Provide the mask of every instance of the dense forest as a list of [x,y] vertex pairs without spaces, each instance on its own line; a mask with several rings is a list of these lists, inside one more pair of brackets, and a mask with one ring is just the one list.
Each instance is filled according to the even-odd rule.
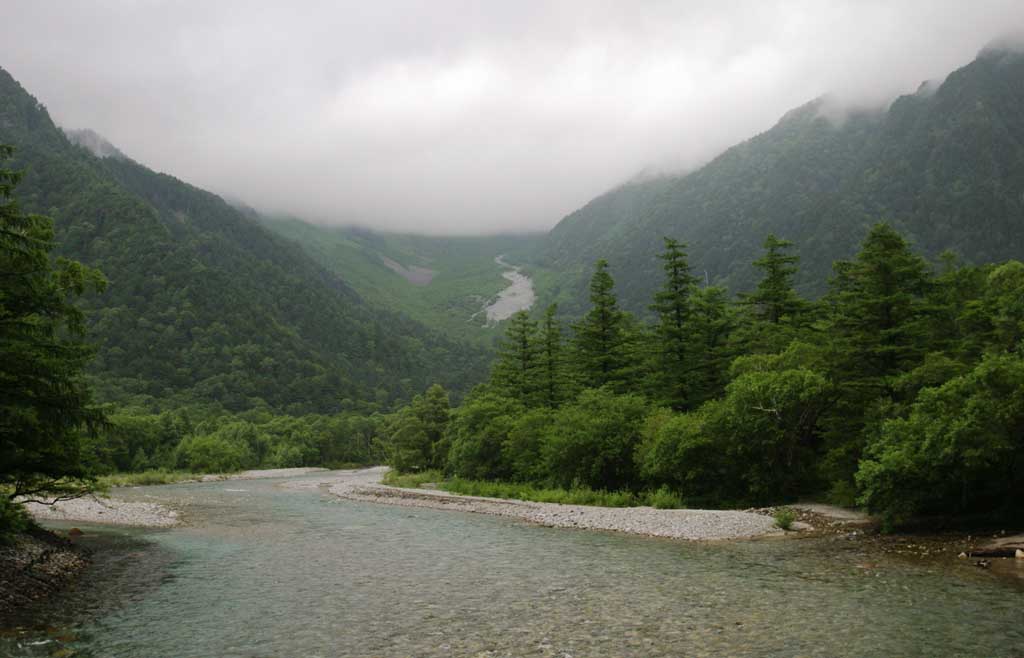
[[[718,507],[771,504],[818,496],[846,505],[862,504],[895,525],[922,514],[1020,516],[1024,484],[1024,265],[1019,260],[983,266],[964,265],[947,253],[935,267],[922,258],[892,226],[876,223],[853,258],[835,262],[826,295],[818,302],[805,299],[793,288],[799,272],[793,244],[770,234],[753,265],[762,275],[753,290],[731,301],[723,288],[707,286],[691,271],[685,243],[664,239],[662,284],[650,307],[654,322],[644,323],[619,308],[608,263],[599,260],[590,282],[590,310],[569,328],[562,327],[552,306],[538,319],[522,311],[511,321],[489,381],[476,388],[460,406],[450,410],[442,389],[436,386],[393,417],[384,431],[390,464],[405,472],[441,469],[454,489],[521,495],[524,487],[616,492],[619,500],[657,504]],[[500,489],[472,483],[479,480],[521,484]]]
[[52,217],[56,234],[55,253],[101,270],[109,282],[103,295],[86,295],[81,301],[98,352],[89,369],[99,399],[156,412],[196,404],[217,413],[260,409],[293,415],[385,410],[437,378],[456,392],[476,380],[486,361],[486,351],[461,344],[400,313],[370,304],[338,277],[317,264],[297,245],[273,234],[256,221],[214,195],[139,165],[111,148],[103,159],[70,141],[53,123],[44,108],[4,71],[0,70],[0,142],[16,147],[9,168],[23,173],[17,192],[22,208]]
[[753,287],[759,274],[752,264],[765,234],[785,235],[795,243],[804,264],[794,281],[797,290],[812,298],[825,294],[832,261],[849,258],[879,217],[889,222],[930,259],[949,249],[968,262],[978,264],[1024,258],[1024,114],[1024,54],[994,48],[983,51],[973,62],[949,75],[941,84],[923,84],[918,92],[898,98],[885,110],[843,111],[827,96],[790,111],[770,130],[732,148],[692,173],[634,182],[608,192],[561,220],[531,259],[559,275],[550,288],[542,291],[542,302],[558,302],[563,313],[572,318],[584,312],[589,265],[605,257],[616,272],[621,305],[642,316],[659,278],[654,258],[663,235],[685,235],[692,250],[694,272],[735,293]]

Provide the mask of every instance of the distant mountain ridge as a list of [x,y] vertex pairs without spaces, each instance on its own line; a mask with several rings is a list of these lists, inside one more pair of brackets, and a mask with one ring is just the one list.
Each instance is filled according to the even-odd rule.
[[384,404],[409,397],[434,382],[462,391],[483,375],[484,352],[457,343],[396,312],[370,304],[342,280],[313,261],[297,244],[273,234],[251,217],[212,194],[136,163],[94,133],[72,133],[75,144],[53,124],[45,108],[0,68],[0,142],[16,146],[14,167],[25,172],[16,195],[24,209],[54,217],[59,253],[99,268],[111,280],[106,294],[86,300],[93,338],[100,348],[93,368],[102,398],[148,405],[167,401],[213,403],[234,410],[265,406],[294,413],[339,410],[364,400]]
[[568,312],[580,312],[586,299],[586,282],[595,258],[608,258],[624,306],[643,312],[660,280],[658,254],[663,235],[687,241],[694,271],[737,292],[750,289],[757,279],[751,264],[768,232],[795,242],[802,261],[798,284],[806,294],[820,294],[834,260],[852,255],[871,224],[883,220],[891,222],[931,258],[949,248],[972,263],[1024,257],[1024,111],[1024,54],[990,47],[968,65],[950,74],[941,84],[924,83],[916,93],[900,97],[882,112],[850,112],[840,123],[830,119],[823,98],[787,112],[773,128],[727,150],[705,166],[686,175],[624,185],[598,197],[562,220],[550,233],[533,260],[560,273],[552,288]]

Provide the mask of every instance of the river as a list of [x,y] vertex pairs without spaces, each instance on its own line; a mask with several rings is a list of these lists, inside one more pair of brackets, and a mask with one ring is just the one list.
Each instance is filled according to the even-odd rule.
[[521,268],[504,261],[504,255],[499,255],[494,260],[496,264],[507,269],[503,272],[503,276],[510,284],[500,292],[496,300],[484,308],[488,325],[493,325],[510,317],[517,312],[531,308],[535,300],[535,294],[531,278],[521,273]]
[[838,539],[766,540],[719,543],[689,543],[607,533],[544,528],[497,517],[342,501],[320,490],[287,490],[278,479],[137,488],[124,496],[167,503],[184,509],[190,524],[169,530],[129,530],[83,526],[97,563],[67,596],[23,613],[20,632],[0,632],[0,655],[93,657],[496,656],[1021,656],[1024,649],[1024,590],[972,566],[944,566],[864,553],[864,545]]

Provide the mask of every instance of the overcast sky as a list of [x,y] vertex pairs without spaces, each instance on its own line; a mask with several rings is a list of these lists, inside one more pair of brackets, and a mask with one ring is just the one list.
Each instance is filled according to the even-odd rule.
[[288,212],[318,222],[436,233],[465,233],[546,229],[591,198],[646,169],[676,169],[696,166],[733,144],[770,127],[786,111],[828,91],[853,104],[879,104],[969,62],[989,40],[1024,26],[1022,0],[793,2],[751,1],[629,2],[429,1],[419,2],[262,2],[258,0],[90,2],[6,0],[0,30],[0,62],[68,128],[92,128],[145,165],[262,209]]

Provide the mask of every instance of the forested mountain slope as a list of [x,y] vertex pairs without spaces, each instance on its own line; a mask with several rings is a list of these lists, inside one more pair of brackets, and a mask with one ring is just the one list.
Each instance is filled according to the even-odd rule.
[[695,273],[727,286],[733,293],[751,289],[754,279],[752,263],[766,234],[773,233],[795,242],[802,260],[798,286],[804,293],[819,294],[835,259],[849,257],[874,221],[888,220],[929,257],[949,248],[969,262],[987,262],[1024,257],[1024,112],[1024,54],[991,48],[981,53],[974,62],[952,73],[937,89],[924,84],[918,93],[898,98],[886,111],[854,113],[836,120],[825,98],[788,112],[772,129],[734,147],[690,175],[623,186],[606,194],[565,218],[551,233],[537,256],[537,263],[561,271],[559,299],[569,311],[578,311],[585,299],[585,285],[595,258],[608,258],[624,305],[633,310],[645,309],[659,278],[658,253],[663,235],[687,241]]
[[320,226],[290,218],[261,216],[260,220],[273,231],[300,244],[313,259],[345,280],[364,297],[406,314],[450,336],[487,345],[493,343],[500,332],[487,325],[483,307],[509,284],[502,274],[506,269],[494,261],[496,256],[507,253],[511,262],[519,264],[523,254],[531,253],[543,235],[429,236],[377,232],[361,228]]
[[232,411],[265,404],[289,412],[330,411],[344,406],[342,399],[385,402],[410,395],[437,380],[457,391],[473,381],[482,354],[454,343],[403,315],[371,306],[343,281],[314,262],[299,246],[274,234],[216,196],[122,157],[97,158],[87,149],[73,144],[53,123],[45,109],[6,72],[0,69],[0,142],[16,146],[14,166],[25,173],[17,194],[25,210],[49,214],[55,221],[60,252],[102,270],[110,282],[106,293],[87,301],[93,336],[100,348],[93,368],[103,398],[219,402]]

